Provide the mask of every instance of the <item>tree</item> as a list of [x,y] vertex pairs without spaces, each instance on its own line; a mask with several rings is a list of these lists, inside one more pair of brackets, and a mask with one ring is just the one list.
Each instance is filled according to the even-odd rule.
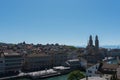
[[79,80],[86,77],[85,76],[80,70],[79,70],[77,70],[72,72],[68,75],[68,79],[66,80]]

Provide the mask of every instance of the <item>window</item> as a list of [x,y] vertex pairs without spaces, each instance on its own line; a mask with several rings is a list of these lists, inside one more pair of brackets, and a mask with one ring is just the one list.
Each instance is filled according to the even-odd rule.
[[88,76],[91,77],[91,75]]
[[3,63],[3,61],[0,61],[0,63]]
[[92,71],[90,70],[88,70],[88,73],[92,73]]
[[97,69],[98,69],[97,65],[96,68]]

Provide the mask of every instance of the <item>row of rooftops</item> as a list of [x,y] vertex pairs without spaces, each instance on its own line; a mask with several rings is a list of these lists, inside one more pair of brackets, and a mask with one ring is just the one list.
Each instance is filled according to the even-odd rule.
[[[20,53],[10,52],[0,52],[0,57],[5,56],[23,56],[25,55],[21,55]],[[24,56],[31,57],[42,57],[43,55],[43,57],[47,56],[51,56],[49,54],[41,53],[37,54],[39,53],[33,53],[29,54],[24,54],[26,55]],[[67,54],[65,53],[56,53],[58,54],[54,53],[53,54],[53,55],[62,54]]]
[[54,44],[49,44],[45,45],[39,44],[36,45],[32,44],[27,44],[24,42],[25,43],[15,44],[0,44],[0,50],[7,51],[12,51],[20,53],[49,53],[62,52],[60,53],[66,52],[71,50],[70,47],[64,45]]
[[0,55],[0,57],[4,57],[15,56],[22,56],[18,53],[11,53],[1,52]]
[[102,69],[107,70],[117,70],[115,69],[119,68],[119,64],[111,64],[104,62],[102,66]]
[[28,54],[25,56],[30,57],[40,57],[45,56],[43,57],[47,56],[48,56],[48,55],[44,53],[40,54],[32,53],[33,54]]

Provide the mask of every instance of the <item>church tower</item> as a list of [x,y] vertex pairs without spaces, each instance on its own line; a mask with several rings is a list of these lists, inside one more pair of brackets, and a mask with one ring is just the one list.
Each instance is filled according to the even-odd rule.
[[95,41],[95,49],[98,50],[99,48],[99,43],[98,36],[96,34]]
[[92,35],[90,35],[89,40],[88,46],[92,47],[93,45]]

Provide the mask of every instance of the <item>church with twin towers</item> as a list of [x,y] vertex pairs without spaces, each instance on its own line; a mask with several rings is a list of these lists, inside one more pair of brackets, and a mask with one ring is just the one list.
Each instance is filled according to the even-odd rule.
[[92,35],[90,35],[87,47],[86,46],[87,52],[87,53],[91,54],[95,54],[99,52],[99,40],[97,35],[95,36],[95,40],[93,45],[93,40]]
[[102,61],[103,58],[104,60],[104,58],[107,53],[106,54],[106,49],[100,48],[99,47],[99,40],[97,35],[96,34],[94,41],[92,35],[90,35],[87,46],[86,45],[85,55],[84,53],[83,58],[87,60],[88,63],[96,63],[100,61]]

